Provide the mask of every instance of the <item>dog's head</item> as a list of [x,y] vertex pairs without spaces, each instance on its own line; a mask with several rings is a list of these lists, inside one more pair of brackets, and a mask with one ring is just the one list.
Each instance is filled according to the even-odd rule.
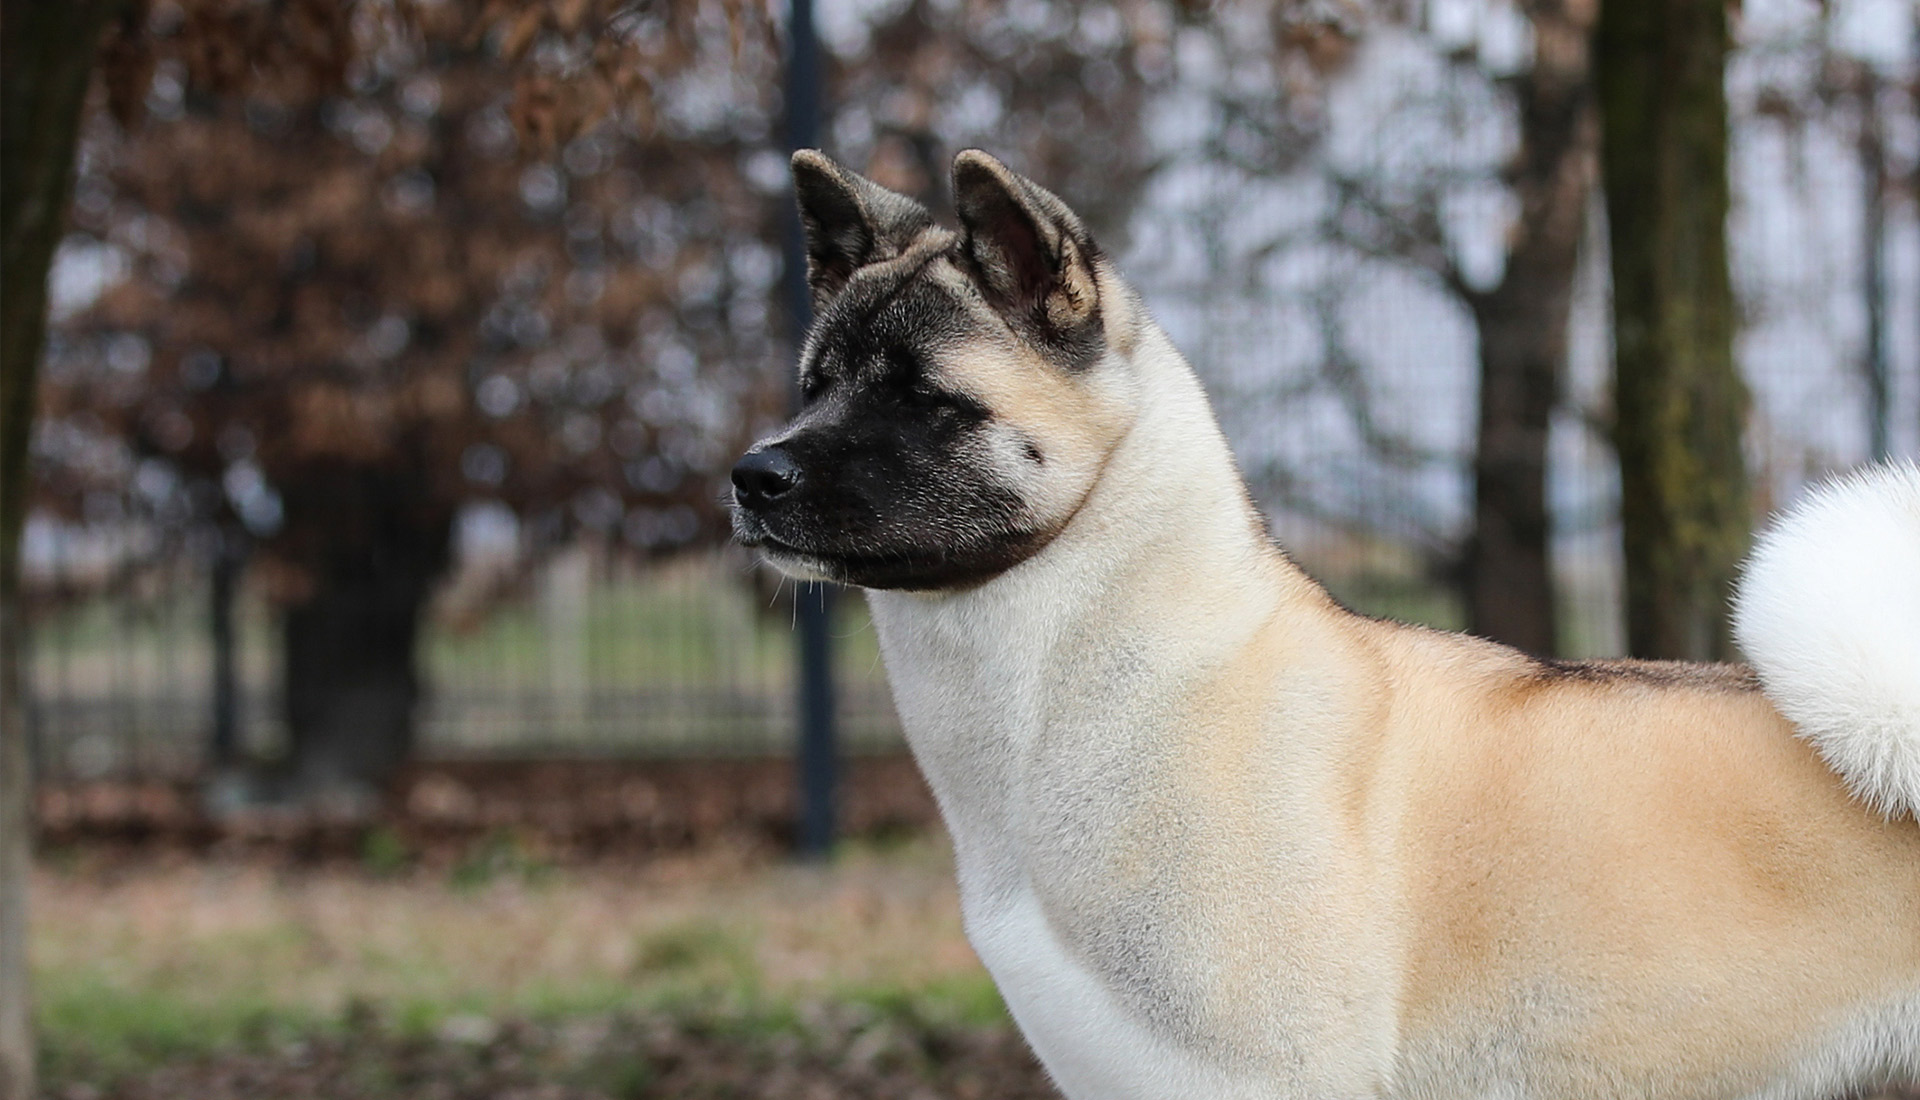
[[747,453],[733,470],[735,535],[789,573],[874,588],[935,590],[977,585],[1041,551],[1078,511],[1133,415],[1121,362],[1133,308],[1081,221],[1058,198],[980,151],[961,152],[953,164],[953,189],[960,231],[938,228],[925,207],[805,150],[792,158],[816,316],[799,361],[802,409],[791,423]]

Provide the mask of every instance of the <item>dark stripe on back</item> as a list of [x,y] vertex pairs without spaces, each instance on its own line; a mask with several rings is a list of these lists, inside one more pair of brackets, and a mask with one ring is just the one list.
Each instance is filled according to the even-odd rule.
[[1721,664],[1625,658],[1580,660],[1530,657],[1539,678],[1552,681],[1604,684],[1640,684],[1657,687],[1683,687],[1741,693],[1759,691],[1761,686],[1757,673],[1748,665]]

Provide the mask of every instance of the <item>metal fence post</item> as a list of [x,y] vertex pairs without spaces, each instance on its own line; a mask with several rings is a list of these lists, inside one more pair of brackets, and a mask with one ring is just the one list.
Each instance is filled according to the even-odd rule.
[[[797,754],[800,794],[799,852],[807,858],[824,858],[831,848],[835,833],[835,794],[838,766],[835,721],[835,696],[828,624],[833,594],[829,585],[807,582],[796,591],[799,732]],[[786,84],[787,131],[790,151],[818,146],[821,110],[819,56],[811,0],[790,0]],[[811,318],[803,232],[797,208],[790,207],[787,220],[785,276],[797,345]]]
[[208,756],[216,772],[238,767],[241,757],[237,662],[238,647],[235,623],[236,587],[244,563],[243,535],[222,523],[216,527],[215,546],[211,570],[210,601],[211,634],[213,650],[212,689],[212,733]]

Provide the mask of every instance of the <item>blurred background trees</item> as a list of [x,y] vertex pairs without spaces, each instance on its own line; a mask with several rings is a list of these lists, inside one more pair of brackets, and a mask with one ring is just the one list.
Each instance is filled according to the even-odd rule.
[[[247,6],[161,4],[143,13],[106,47],[104,85],[119,97],[90,119],[68,253],[111,286],[61,323],[47,355],[47,397],[36,460],[41,505],[71,523],[143,522],[168,547],[199,529],[256,549],[261,582],[280,611],[283,703],[295,783],[380,782],[405,755],[420,688],[415,652],[421,614],[449,562],[456,513],[475,499],[502,506],[540,548],[591,535],[644,557],[722,538],[725,472],[737,452],[783,408],[778,354],[788,337],[774,299],[786,168],[775,137],[778,45],[765,11],[694,4],[538,6],[513,13],[406,5],[302,9],[297,19]],[[1126,21],[1110,8],[1102,38],[1028,34],[975,8],[943,12],[918,3],[862,28],[873,63],[832,75],[844,138],[882,179],[936,202],[951,141],[1010,147],[1117,229],[1144,167],[1134,122],[1143,96]],[[1083,126],[1109,137],[1082,152]]]
[[[273,608],[278,708],[294,784],[377,783],[404,757],[422,701],[421,638],[434,594],[455,591],[463,622],[548,583],[528,579],[553,552],[592,545],[600,561],[654,562],[722,539],[726,461],[783,409],[785,319],[774,299],[785,182],[777,133],[780,12],[759,6],[691,3],[251,5],[207,2],[130,7],[105,40],[55,292],[34,464],[37,562],[62,561],[44,607],[105,591],[151,564],[186,560],[240,583],[210,587]],[[1682,424],[1620,437],[1659,448],[1714,434],[1719,466],[1736,460],[1737,391],[1713,421],[1655,416],[1627,385],[1616,409],[1608,382],[1606,261],[1669,274],[1597,231],[1598,122],[1591,0],[1370,5],[988,5],[915,1],[825,12],[831,151],[940,208],[946,157],[969,143],[1000,149],[1087,212],[1213,385],[1250,477],[1284,537],[1353,601],[1477,630],[1539,652],[1702,653],[1745,520],[1731,503],[1704,535],[1701,508],[1674,500],[1650,545],[1715,544],[1712,584],[1642,579],[1643,541],[1629,513],[1625,620],[1608,608],[1622,575],[1604,551],[1616,489],[1602,476],[1612,425]],[[1791,198],[1807,148],[1857,124],[1877,242],[1909,219],[1912,58],[1852,44],[1874,20],[1907,34],[1897,1],[1860,0],[1822,16],[1770,14],[1727,68],[1733,115],[1736,220]],[[1818,337],[1750,310],[1748,357],[1765,363],[1794,340],[1829,339],[1828,376],[1859,384],[1846,361],[1865,356],[1877,447],[1905,446],[1904,300],[1885,292],[1905,254],[1875,245],[1833,262],[1874,268],[1871,294],[1836,288],[1857,272],[1828,270]],[[477,544],[511,545],[512,568],[448,587]],[[1788,267],[1756,248],[1734,276],[1758,286]],[[1793,428],[1837,459],[1858,432]],[[1628,497],[1656,501],[1645,467],[1627,446]],[[1638,626],[1684,604],[1695,623],[1680,632]],[[1625,333],[1645,330],[1632,295],[1614,297]],[[1716,377],[1731,381],[1732,330],[1722,325]],[[1768,129],[1788,126],[1800,145],[1768,153]],[[1708,479],[1727,503],[1748,498],[1727,474]],[[1797,474],[1769,468],[1757,491],[1778,492]],[[1683,140],[1716,175],[1706,136]],[[1864,300],[1868,323],[1832,318]],[[1710,211],[1661,224],[1716,224]],[[1616,216],[1613,234],[1648,235]]]
[[[273,696],[286,752],[278,783],[375,788],[403,760],[423,706],[422,636],[440,599],[452,620],[489,622],[490,608],[583,606],[580,585],[723,539],[729,458],[783,409],[788,330],[776,296],[786,192],[778,136],[781,12],[748,4],[158,4],[124,10],[100,50],[99,85],[86,117],[33,443],[41,615],[189,561],[231,625],[233,600],[272,611]],[[945,161],[956,147],[1001,150],[1087,213],[1221,397],[1222,416],[1282,536],[1350,601],[1467,628],[1540,652],[1715,653],[1713,624],[1748,497],[1729,477],[1662,479],[1731,503],[1710,526],[1678,498],[1659,506],[1665,526],[1645,537],[1629,511],[1624,559],[1607,549],[1617,489],[1605,474],[1617,411],[1628,497],[1665,501],[1637,472],[1717,437],[1726,465],[1742,409],[1723,327],[1716,376],[1733,385],[1715,427],[1690,414],[1662,420],[1629,384],[1611,400],[1607,255],[1664,274],[1600,231],[1592,0],[1460,0],[1415,7],[911,2],[822,12],[833,111],[826,145],[848,161],[941,209]],[[1912,58],[1851,43],[1906,30],[1898,0],[1860,0],[1824,15],[1754,15],[1763,29],[1730,61],[1736,244],[1743,214],[1792,201],[1808,149],[1857,123],[1877,241],[1906,224]],[[1822,363],[1843,389],[1866,372],[1879,444],[1904,446],[1900,251],[1875,245],[1826,271],[1826,290],[1768,299],[1748,314],[1748,356],[1777,361],[1779,347],[1826,339]],[[1637,548],[1713,544],[1717,581],[1650,579]],[[1791,266],[1756,248],[1728,286],[1762,285]],[[1858,432],[1791,429],[1837,460]],[[1614,297],[1624,333],[1648,330],[1632,295]],[[1707,60],[1725,53],[1691,28],[1679,34]],[[540,564],[591,546],[597,566]],[[1769,153],[1769,128],[1793,127],[1797,143]],[[1828,315],[1781,322],[1774,300]],[[1660,215],[1660,225],[1709,225],[1713,215]],[[1686,607],[1682,632],[1643,625]],[[1800,475],[1762,473],[1762,495]]]
[[[48,355],[41,499],[85,520],[132,507],[174,538],[197,525],[255,545],[282,623],[283,695],[294,775],[301,784],[382,781],[405,754],[419,691],[415,641],[425,601],[447,566],[456,510],[480,494],[523,512],[548,543],[591,528],[650,553],[715,538],[724,527],[712,481],[746,434],[777,345],[765,301],[779,262],[766,243],[777,210],[742,162],[767,149],[773,57],[764,23],[731,23],[672,8],[619,22],[593,6],[535,7],[491,23],[470,12],[365,6],[329,23],[330,6],[304,24],[232,27],[209,39],[196,20],[279,20],[257,10],[154,9],[131,44],[110,50],[107,82],[137,85],[143,97],[118,125],[95,118],[74,214],[75,243],[124,278],[62,328]],[[261,39],[318,61],[305,69],[258,62]],[[502,78],[502,62],[523,58],[520,84]],[[131,472],[143,491],[117,493]],[[675,82],[712,82],[696,95]]]

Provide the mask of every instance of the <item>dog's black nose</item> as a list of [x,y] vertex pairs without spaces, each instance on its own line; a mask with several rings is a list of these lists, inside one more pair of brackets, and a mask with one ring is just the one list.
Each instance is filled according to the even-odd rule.
[[800,468],[780,447],[769,447],[747,453],[733,468],[731,475],[737,501],[742,507],[753,508],[764,507],[792,490],[800,481]]

